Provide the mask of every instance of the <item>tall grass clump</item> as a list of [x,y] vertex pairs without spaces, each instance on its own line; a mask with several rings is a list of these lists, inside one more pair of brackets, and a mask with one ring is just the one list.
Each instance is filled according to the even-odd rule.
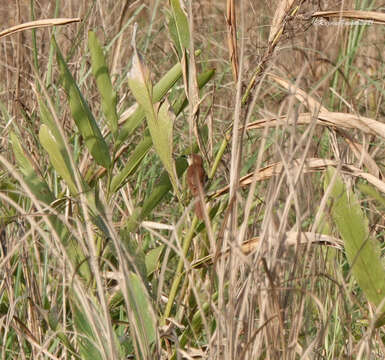
[[[271,2],[150,1],[20,2],[2,4],[3,12],[0,111],[1,150],[0,157],[0,342],[2,359],[383,359],[385,355],[383,326],[385,322],[385,267],[383,259],[384,164],[383,51],[384,15],[377,1],[315,2],[288,0]],[[201,156],[207,179],[192,192],[188,159],[193,153]]]

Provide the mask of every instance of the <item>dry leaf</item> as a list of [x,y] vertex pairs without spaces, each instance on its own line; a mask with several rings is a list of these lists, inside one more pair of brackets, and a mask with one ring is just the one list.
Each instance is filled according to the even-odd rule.
[[59,25],[64,25],[76,22],[80,22],[82,20],[79,18],[52,18],[54,19],[49,19],[37,20],[20,24],[17,25],[4,30],[5,31],[0,32],[0,38],[11,35],[18,32],[30,29],[46,27],[58,26]]

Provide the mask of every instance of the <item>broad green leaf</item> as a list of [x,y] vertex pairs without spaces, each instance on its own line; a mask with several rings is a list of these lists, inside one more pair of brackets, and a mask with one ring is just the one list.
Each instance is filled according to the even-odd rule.
[[98,164],[106,168],[110,167],[111,161],[109,154],[109,150],[107,145],[96,122],[86,101],[82,95],[68,68],[56,42],[54,42],[56,49],[58,66],[60,70],[62,83],[67,95],[72,115],[77,127],[79,130],[85,142],[88,149],[95,160]]
[[87,283],[91,282],[93,278],[92,272],[89,265],[88,256],[85,257],[84,250],[78,240],[78,239],[68,236],[64,244],[66,249],[66,253],[68,257],[72,262],[73,266],[76,270],[77,275],[80,275],[83,280]]
[[[146,136],[136,147],[123,170],[112,179],[111,186],[111,192],[114,193],[124,184],[128,177],[132,175],[139,164],[143,159],[151,147],[152,143],[152,139]],[[177,116],[187,105],[187,99],[185,93],[183,92],[173,106],[173,111]],[[130,118],[132,120],[131,124],[136,124],[131,127],[132,131],[145,117],[145,113],[141,105]],[[215,73],[215,69],[211,69],[198,76],[198,82],[199,88],[202,88],[212,77]],[[153,99],[161,99],[155,95],[160,93],[156,91],[158,84],[154,88]],[[162,96],[165,94],[161,91]]]
[[24,180],[27,184],[32,192],[38,199],[46,204],[50,204],[54,200],[54,196],[51,192],[49,188],[47,183],[41,177],[37,175],[35,170],[31,163],[31,162],[24,150],[17,136],[14,132],[10,132],[10,137],[12,145],[15,158],[18,164]]
[[182,48],[180,44],[179,38],[175,21],[174,16],[170,13],[168,13],[167,15],[168,20],[167,24],[170,35],[173,43],[177,52],[179,60],[182,56]]
[[50,161],[52,165],[56,171],[63,179],[69,187],[72,194],[77,194],[79,191],[76,186],[73,172],[67,159],[64,157],[62,144],[58,142],[49,128],[43,123],[40,128],[39,134],[39,138],[42,145],[49,155]]
[[[165,74],[153,88],[153,103],[161,101],[165,95],[182,75],[181,65],[178,63]],[[129,135],[133,133],[135,129],[139,126],[145,117],[145,113],[142,107],[139,104],[139,106],[123,125],[119,132],[119,142],[121,143],[125,141]],[[183,92],[178,100],[173,106],[173,110],[176,117],[187,105],[187,101],[185,93]],[[200,89],[211,79],[215,72],[215,69],[212,69],[198,75],[198,85]]]
[[[65,146],[64,140],[51,114],[51,113],[42,99],[38,99],[41,118],[43,122],[48,128],[50,132],[53,136],[56,143],[57,143],[57,147],[60,153],[63,163],[59,166],[62,171],[66,173],[66,178],[70,178],[72,179],[71,183],[75,184],[74,179],[75,179],[74,172],[75,171],[72,167],[70,159],[71,155],[70,153],[69,155]],[[57,168],[51,162],[55,169]]]
[[149,349],[151,344],[156,340],[156,319],[145,287],[140,277],[131,271],[130,273],[126,275],[127,279],[128,294],[131,310],[133,313],[135,324],[135,334],[140,344],[142,350]]
[[148,116],[148,125],[154,146],[163,164],[169,175],[175,191],[177,191],[177,177],[172,153],[173,149],[173,126],[175,117],[173,113],[169,111],[169,104],[167,100],[162,103],[156,103],[154,107],[157,111],[156,118],[149,120]]
[[159,260],[165,245],[161,245],[151,250],[146,254],[145,259],[146,266],[147,272],[147,276],[151,275],[158,267],[159,265]]
[[[182,73],[181,69],[181,65],[178,63],[171,68],[159,81],[153,88],[153,94],[152,103],[159,102],[169,90],[176,82],[181,77]],[[122,142],[127,139],[128,135],[132,134],[134,130],[138,127],[145,117],[145,113],[143,108],[139,105],[139,106],[129,118],[126,122],[122,127],[120,131],[119,137],[119,141]]]
[[64,143],[59,130],[53,118],[52,117],[51,113],[42,99],[39,96],[38,101],[39,107],[41,120],[42,120],[44,124],[48,127],[54,136],[56,140],[56,141],[61,143],[63,148],[64,148]]
[[172,151],[173,139],[172,135],[173,125],[173,119],[169,109],[168,102],[158,103],[152,104],[152,87],[150,79],[150,75],[148,69],[140,59],[135,46],[132,66],[128,78],[128,84],[136,100],[143,108],[146,115],[147,122],[155,149],[169,175],[175,192],[178,193],[178,188],[177,179],[174,162],[172,156]]
[[[114,352],[109,346],[109,341],[107,341],[108,334],[100,327],[104,325],[100,322],[108,317],[104,314],[99,302],[96,298],[89,294],[88,303],[86,306],[84,300],[85,299],[79,300],[79,294],[76,294],[72,291],[70,298],[71,302],[70,303],[72,311],[73,319],[76,330],[76,340],[79,345],[79,351],[83,360],[111,359],[105,356]],[[114,346],[119,359],[122,358],[123,354],[117,336],[113,332],[113,341],[112,346]],[[84,308],[85,305],[87,309]]]
[[99,350],[96,346],[96,338],[91,325],[85,314],[85,312],[78,308],[77,305],[72,302],[72,312],[75,326],[77,331],[77,335],[76,337],[82,359],[87,360],[102,360],[103,358]]
[[180,46],[185,49],[189,48],[190,44],[190,37],[188,19],[181,6],[180,0],[170,0],[171,9],[174,22]]
[[142,140],[136,147],[133,151],[128,161],[122,170],[115,176],[113,178],[111,182],[111,192],[114,193],[119,190],[121,186],[125,183],[128,177],[132,175],[137,167],[143,159],[150,149],[152,144],[152,140],[150,136],[145,136]]
[[106,214],[105,199],[101,201],[98,187],[96,186],[90,190],[88,184],[85,184],[85,194],[87,201],[87,205],[90,212],[91,218],[94,225],[98,227],[107,238],[112,237],[108,226],[106,222]]
[[94,32],[90,31],[88,35],[88,42],[91,55],[91,60],[92,72],[95,78],[98,89],[101,96],[101,105],[112,134],[115,139],[117,135],[118,125],[118,117],[116,109],[117,105],[117,96],[112,86],[112,84],[108,69],[102,49]]
[[[358,200],[355,194],[351,191],[347,190],[340,176],[338,174],[331,192],[331,211],[332,217],[343,240],[349,264],[351,266],[353,275],[357,282],[364,292],[368,300],[377,306],[379,306],[385,297],[385,270],[380,258],[380,249],[378,243],[371,238],[369,232],[368,220],[361,208]],[[329,184],[336,170],[333,168],[329,168],[326,174],[325,183],[325,189]]]

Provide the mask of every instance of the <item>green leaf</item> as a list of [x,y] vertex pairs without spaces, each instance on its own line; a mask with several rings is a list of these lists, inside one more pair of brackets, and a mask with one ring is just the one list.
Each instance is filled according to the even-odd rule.
[[96,122],[86,101],[82,95],[65,62],[65,61],[55,41],[53,42],[56,48],[57,60],[61,75],[61,79],[69,102],[72,115],[77,127],[79,130],[85,142],[88,149],[95,160],[98,164],[106,168],[110,167],[111,161],[109,154],[109,150],[107,145]]
[[[152,143],[152,139],[146,136],[135,148],[123,170],[112,179],[111,186],[111,192],[116,192],[124,184],[128,177],[132,175],[151,147]],[[145,115],[144,109],[140,105],[139,107],[130,118],[132,126],[130,128],[129,132],[133,131],[140,122],[144,119]],[[187,106],[187,99],[185,93],[183,92],[173,106],[173,110],[176,116]],[[210,80],[215,73],[215,69],[211,69],[198,76],[198,85],[200,89]],[[163,96],[165,92],[158,89],[162,88],[163,79],[154,88],[153,99],[159,100]],[[176,77],[170,75],[170,81]],[[166,83],[170,85],[170,82]]]
[[[178,99],[172,106],[173,111],[176,116],[178,116],[181,111],[187,106],[188,102],[185,92],[183,91],[180,95]],[[199,89],[203,88],[207,83],[213,76],[215,73],[215,69],[211,69],[209,70],[204,72],[198,75],[197,80]]]
[[148,152],[152,145],[152,140],[150,136],[145,136],[142,140],[136,147],[131,154],[130,158],[122,170],[115,176],[113,178],[111,182],[111,192],[114,193],[119,190],[121,186],[125,183],[128,177],[132,175],[137,167],[143,159]]
[[147,123],[155,149],[170,177],[175,192],[178,193],[177,177],[172,156],[173,140],[172,134],[173,126],[173,119],[172,115],[169,111],[169,105],[166,101],[162,104],[158,103],[152,104],[152,86],[150,80],[150,75],[148,69],[140,59],[135,46],[132,66],[128,78],[128,84],[136,100],[143,108],[146,115]]
[[50,309],[45,317],[45,319],[50,328],[55,332],[55,335],[61,342],[72,354],[76,359],[80,359],[80,357],[78,356],[76,351],[71,344],[70,340],[69,339],[66,335],[59,320],[59,314],[58,309],[55,305],[52,309]]
[[360,191],[364,193],[368,196],[374,199],[379,205],[381,209],[381,211],[385,211],[385,199],[383,195],[375,188],[371,185],[365,184],[360,184],[359,187]]
[[178,36],[179,44],[182,48],[187,49],[190,45],[190,37],[188,20],[186,15],[182,9],[180,2],[180,0],[170,0],[171,9],[173,18],[175,25],[176,31]]
[[89,360],[103,360],[102,356],[98,348],[95,346],[96,342],[96,338],[94,333],[92,329],[92,325],[89,323],[84,311],[81,311],[72,301],[72,310],[74,321],[75,326],[78,333],[77,337],[77,341],[79,345],[80,354],[82,359]]
[[49,128],[43,123],[40,128],[39,135],[40,142],[43,147],[47,152],[49,156],[52,165],[56,171],[63,179],[69,187],[72,194],[76,194],[79,192],[76,186],[76,184],[73,171],[65,156],[63,154],[65,151],[61,143],[57,141],[57,140]]
[[[159,81],[153,88],[153,94],[152,103],[159,102],[169,90],[176,82],[182,76],[182,72],[180,62],[171,68]],[[119,141],[122,142],[127,139],[128,135],[132,134],[134,130],[138,127],[145,117],[145,113],[143,108],[139,105],[139,106],[123,125],[119,135]]]
[[[155,103],[161,101],[165,95],[182,75],[181,65],[179,62],[165,74],[153,88],[153,97],[152,102]],[[139,106],[121,127],[118,138],[120,143],[124,142],[134,131],[141,123],[145,117],[145,113],[142,107],[139,104]],[[177,102],[173,106],[173,111],[176,116],[184,109],[187,104],[187,99],[184,90]],[[198,85],[200,89],[211,79],[215,72],[215,69],[211,69],[199,75],[198,76]]]
[[118,124],[118,117],[116,109],[117,107],[117,96],[115,91],[114,91],[103,51],[94,32],[90,31],[88,35],[88,42],[91,55],[91,60],[92,72],[95,78],[98,89],[101,96],[101,105],[106,119],[114,138],[117,136]]
[[[70,189],[74,195],[76,194],[74,186],[75,182],[74,172],[77,171],[73,169],[70,160],[71,154],[68,153],[63,139],[61,134],[49,110],[43,100],[39,98],[38,100],[40,113],[41,118],[43,122],[48,128],[51,136],[48,137],[49,140],[45,139],[46,134],[42,134],[42,135],[47,146],[50,141],[52,146],[55,142],[56,143],[54,152],[52,147],[50,145],[49,149],[45,148],[47,152],[52,151],[52,156],[56,159],[55,153],[58,149],[59,153],[57,155],[57,164],[55,159],[55,164],[51,161],[52,166],[56,169],[59,168],[58,174],[67,182],[67,185],[71,186]],[[48,132],[44,128],[43,133]],[[70,181],[68,184],[67,180]],[[52,135],[54,139],[51,138]],[[49,154],[51,159],[50,152]]]
[[39,176],[37,174],[21,144],[17,136],[14,132],[10,132],[10,137],[12,145],[15,158],[18,164],[24,180],[32,192],[38,199],[46,204],[50,204],[54,200],[54,196],[51,192],[49,188],[47,183]]
[[172,154],[173,148],[173,127],[175,116],[169,110],[169,105],[168,101],[164,101],[162,104],[156,103],[154,107],[157,111],[155,119],[148,117],[148,125],[154,146],[165,168],[169,174],[171,181],[176,192],[177,192],[177,177],[175,167],[175,165]]
[[167,23],[169,32],[173,43],[176,49],[178,56],[179,60],[182,56],[182,48],[180,43],[177,29],[174,17],[170,12],[167,17],[168,18],[168,22]]
[[[370,237],[369,231],[368,220],[361,208],[358,200],[355,194],[351,191],[347,190],[340,176],[336,174],[336,179],[330,194],[331,204],[331,211],[332,217],[343,240],[348,261],[352,269],[352,273],[357,282],[364,292],[368,300],[377,306],[379,306],[385,297],[385,270],[381,261],[379,244]],[[326,174],[325,183],[325,188],[328,186],[335,172],[335,168],[329,168]],[[381,314],[385,314],[384,310]],[[377,322],[377,326],[381,324]]]
[[135,323],[135,334],[141,345],[141,350],[149,349],[151,344],[156,340],[156,319],[151,306],[150,300],[145,287],[140,277],[131,271],[127,276],[128,296]]
[[[51,205],[55,199],[46,182],[39,177],[25,155],[24,151],[18,139],[14,133],[10,134],[16,160],[18,161],[20,169],[23,175],[24,180],[37,198],[39,200],[48,205]],[[40,141],[42,145],[48,153],[52,164],[58,173],[67,183],[71,183],[72,191],[77,194],[76,187],[72,179],[70,172],[66,167],[66,163],[60,151],[60,146],[46,125],[42,123],[39,135]],[[66,228],[58,218],[54,215],[50,215],[49,218],[53,227],[66,248],[69,257],[75,266],[83,262],[85,257],[79,244],[68,238],[68,232]],[[90,279],[91,275],[86,262],[79,269],[84,278]]]
[[59,130],[51,114],[51,113],[44,102],[39,95],[38,100],[40,115],[41,119],[43,122],[50,130],[54,136],[56,140],[56,141],[61,143],[63,148],[64,148],[64,142],[61,135]]
[[159,265],[159,260],[165,245],[161,245],[151,250],[146,254],[145,258],[145,262],[147,271],[147,276],[151,275],[158,267]]
[[[22,196],[21,195],[17,185],[12,181],[14,180],[3,176],[4,172],[1,172],[0,177],[0,192],[4,194],[7,194],[8,197],[14,201],[14,202],[19,203],[20,200]],[[3,216],[4,214],[5,218],[9,217],[3,213],[2,213],[0,218],[0,222],[4,225],[3,220]],[[3,207],[6,204],[2,204]],[[7,223],[6,221],[5,226]]]

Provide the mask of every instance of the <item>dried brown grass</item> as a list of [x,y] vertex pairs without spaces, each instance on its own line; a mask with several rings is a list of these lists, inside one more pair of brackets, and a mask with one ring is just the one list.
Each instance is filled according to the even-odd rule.
[[[376,44],[378,52],[371,50],[369,59],[365,48],[357,48],[353,64],[359,69],[351,79],[338,62],[338,54],[345,49],[350,35],[349,28],[311,26],[310,14],[319,17],[340,17],[341,13],[320,11],[313,3],[306,3],[295,12],[296,1],[258,2],[229,2],[228,23],[224,22],[225,4],[199,0],[189,9],[195,44],[205,50],[203,59],[189,58],[196,63],[197,70],[214,63],[221,78],[201,104],[194,83],[188,91],[192,97],[190,123],[212,121],[211,144],[221,143],[225,130],[234,125],[231,149],[226,152],[216,176],[211,201],[230,193],[230,201],[221,203],[222,213],[206,224],[217,239],[217,253],[207,255],[214,263],[202,272],[191,270],[194,264],[185,259],[187,276],[181,289],[174,321],[188,326],[199,309],[203,315],[202,333],[193,334],[183,351],[186,357],[199,353],[203,359],[254,359],[381,358],[383,329],[357,328],[357,320],[372,311],[344,273],[342,252],[311,245],[317,240],[340,245],[340,241],[320,234],[323,226],[312,228],[312,220],[328,215],[320,175],[329,166],[339,167],[354,188],[357,177],[365,180],[384,193],[382,140],[385,136],[382,84],[377,80],[383,78],[382,40]],[[2,40],[1,101],[24,137],[36,163],[40,163],[43,157],[36,140],[37,123],[22,116],[22,110],[32,116],[36,110],[36,99],[29,84],[35,80],[32,72],[31,32]],[[141,2],[98,1],[93,9],[88,2],[65,1],[60,10],[60,17],[82,17],[84,22],[58,30],[57,38],[64,53],[74,50],[68,63],[76,76],[84,58],[86,30],[96,28],[102,42],[113,38]],[[36,358],[42,353],[48,353],[43,332],[39,324],[40,289],[30,284],[42,283],[42,273],[32,271],[31,257],[44,235],[33,217],[27,217],[32,230],[22,236],[19,243],[16,226],[11,239],[10,255],[22,251],[24,262],[22,271],[27,281],[35,307],[29,304],[27,322],[22,326],[11,316],[16,307],[15,298],[7,322],[16,329],[21,350],[24,339],[33,344]],[[170,42],[161,20],[150,21],[156,1],[148,1],[138,20],[142,30],[138,36],[145,38],[151,22],[151,40],[145,56],[156,77],[169,67]],[[110,59],[116,85],[127,67],[131,52],[128,43],[132,29],[130,25],[112,47]],[[30,19],[28,5],[20,2],[20,11],[8,1],[2,1],[0,15],[6,28]],[[49,55],[50,31],[36,30],[42,76],[44,77]],[[133,192],[129,185],[121,193],[115,204],[124,218],[132,208]],[[383,23],[383,14],[349,10],[342,13],[345,18],[364,18]],[[36,18],[52,17],[53,1],[39,1],[36,7]],[[150,234],[155,239],[165,238],[164,234],[150,231],[144,223],[134,240],[141,244]],[[186,131],[184,117],[175,124],[181,131],[181,148],[192,141],[192,131]],[[163,271],[158,274],[158,300],[163,291],[167,295],[166,256]],[[203,255],[207,238],[203,235],[196,237],[194,257]],[[93,107],[97,108],[96,91],[92,84],[82,83]],[[128,89],[124,83],[119,87],[120,107],[125,110]],[[11,159],[7,137],[9,126],[2,125],[2,145]],[[352,2],[326,2],[325,8],[352,8]],[[367,32],[374,43],[381,37],[381,29],[370,27]],[[15,269],[8,269],[6,287],[10,294]],[[339,102],[338,108],[330,108],[331,86]],[[70,130],[73,125],[66,111],[60,119]],[[375,216],[373,208],[372,225],[384,226],[384,220]],[[170,225],[169,238],[179,238],[179,230]],[[331,144],[325,152],[320,145],[322,138],[328,138]],[[161,214],[170,217],[174,206],[172,202]],[[57,258],[58,273],[64,268],[59,252]],[[247,101],[241,102],[246,87],[251,91]],[[339,70],[342,74],[333,85],[330,81]],[[26,240],[30,234],[37,240],[30,245]],[[1,261],[1,269],[7,266],[9,256]],[[165,239],[171,249],[178,253],[170,239]],[[181,335],[176,325],[170,333]],[[65,325],[66,310],[64,305],[62,316]],[[172,342],[164,338],[165,349]],[[225,39],[226,30],[229,34],[228,44]],[[165,351],[164,359],[172,356]],[[204,343],[199,351],[194,347]],[[71,48],[75,41],[79,46]]]

